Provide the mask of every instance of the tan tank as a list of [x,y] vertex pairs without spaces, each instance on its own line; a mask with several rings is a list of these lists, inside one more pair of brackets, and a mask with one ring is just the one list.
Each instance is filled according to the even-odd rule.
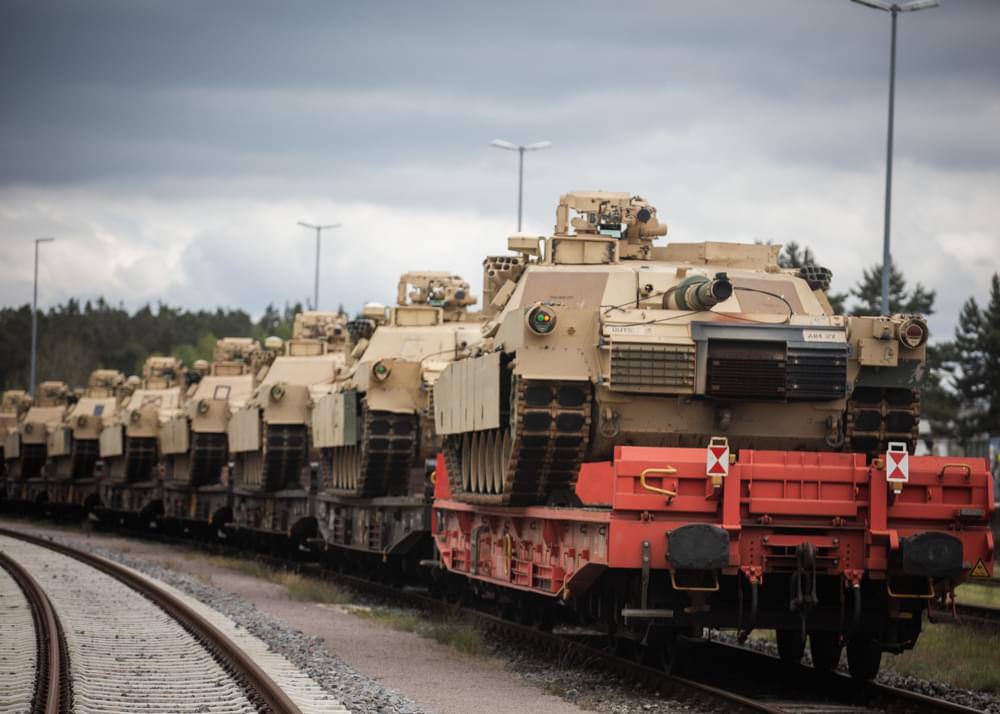
[[136,483],[149,481],[159,477],[156,468],[160,455],[159,442],[161,427],[182,410],[184,405],[186,369],[179,359],[172,357],[153,356],[146,359],[141,378],[130,377],[126,384],[126,395],[114,421],[102,431],[99,441],[99,453],[112,483]]
[[477,301],[463,278],[443,272],[407,272],[399,279],[397,302],[369,339],[360,341],[353,352],[356,359],[348,379],[339,384],[336,392],[318,400],[312,416],[313,444],[322,451],[320,461],[325,489],[337,494],[365,496],[402,495],[423,491],[425,462],[434,457],[440,445],[435,435],[430,399],[434,383],[443,369],[457,357],[468,355],[481,338],[479,321],[466,310]]
[[[351,344],[345,315],[333,312],[304,312],[295,316],[292,338],[282,346],[282,351],[266,369],[248,403],[233,415],[229,425],[229,446],[235,461],[234,483],[237,489],[245,489],[248,494],[302,488],[302,479],[309,465],[309,415],[313,402],[331,389],[334,382],[343,376]],[[237,509],[237,517],[247,516],[251,527],[256,527],[259,519],[248,515],[255,505]]]
[[[652,205],[626,193],[576,192],[561,197],[554,235],[547,239],[516,236],[508,242],[515,255],[486,258],[483,293],[492,317],[484,327],[485,340],[476,354],[446,367],[434,390],[437,432],[443,434],[453,493],[459,499],[481,503],[565,502],[582,461],[610,459],[615,445],[706,446],[713,437],[726,438],[731,448],[879,451],[888,440],[914,442],[919,408],[915,387],[925,358],[926,324],[920,317],[850,318],[833,314],[825,295],[830,273],[821,269],[785,270],[777,265],[779,246],[713,243],[654,245],[654,238],[667,234]],[[865,396],[865,409],[850,397],[857,390]]]
[[100,369],[90,373],[87,386],[68,410],[62,423],[50,431],[48,439],[49,476],[58,480],[76,480],[92,478],[99,455],[99,438],[104,427],[114,423],[125,383],[125,376],[120,371]]
[[[30,407],[32,402],[31,396],[25,390],[6,390],[0,399],[0,477],[6,479],[8,472],[8,459],[7,454],[19,451],[18,424]],[[11,450],[6,447],[8,438],[12,439]]]
[[[39,384],[37,396],[32,402],[18,423],[15,431],[7,435],[4,447],[4,457],[8,465],[8,478],[24,481],[41,478],[47,457],[47,450],[49,433],[58,427],[63,421],[73,393],[64,382],[54,381],[46,381]],[[19,404],[23,408],[25,401],[25,396],[18,396]]]
[[234,412],[244,407],[252,396],[256,374],[266,362],[266,354],[257,341],[250,338],[224,338],[216,342],[211,363],[195,364],[196,381],[189,387],[183,410],[167,420],[162,429],[160,438],[164,461],[166,481],[180,485],[203,486],[218,483],[229,454],[227,432],[229,421]]

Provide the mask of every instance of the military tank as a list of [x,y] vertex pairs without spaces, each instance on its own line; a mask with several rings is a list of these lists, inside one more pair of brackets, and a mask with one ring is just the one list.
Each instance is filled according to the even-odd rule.
[[348,378],[339,384],[336,392],[320,399],[313,412],[313,444],[320,449],[324,488],[333,493],[368,497],[423,493],[426,462],[435,456],[440,445],[435,435],[431,397],[434,382],[445,367],[456,358],[466,355],[481,338],[479,321],[467,311],[476,301],[464,279],[446,272],[427,272],[405,272],[398,282],[397,303],[371,335],[358,343],[354,350],[355,360]]
[[[346,316],[336,312],[304,312],[295,316],[292,339],[275,348],[280,351],[263,373],[251,397],[243,408],[233,414],[229,426],[229,447],[234,459],[235,522],[245,528],[282,531],[306,512],[303,492],[310,464],[309,435],[310,411],[315,401],[332,389],[334,382],[342,377],[348,361],[351,343]],[[272,497],[277,492],[286,492],[288,499]]]
[[626,193],[574,192],[560,198],[554,234],[547,239],[515,235],[507,243],[515,255],[486,258],[483,289],[492,315],[483,327],[485,339],[475,353],[448,365],[435,385],[435,420],[442,435],[453,495],[467,502],[489,504],[561,503],[569,500],[581,462],[611,459],[615,445],[706,446],[713,437],[727,440],[732,449],[862,450],[873,456],[891,441],[915,442],[920,398],[915,386],[925,360],[926,324],[920,316],[848,317],[833,314],[825,294],[831,274],[822,268],[782,269],[777,262],[779,246],[708,242],[653,245],[667,230],[651,203]]
[[115,418],[125,378],[124,374],[116,370],[97,369],[90,374],[87,385],[77,397],[75,402],[67,411],[62,423],[50,431],[48,439],[49,477],[59,482],[92,478],[99,456],[99,438],[104,426],[111,424]]
[[19,423],[15,432],[8,435],[5,445],[4,456],[8,465],[8,480],[20,483],[14,485],[15,499],[27,500],[33,502],[44,500],[46,493],[44,477],[44,469],[48,456],[49,434],[61,424],[74,396],[67,384],[60,381],[45,381],[39,385],[36,396]]
[[8,463],[6,455],[8,451],[6,444],[9,437],[13,439],[11,447],[15,451],[19,450],[18,424],[30,407],[32,402],[31,396],[25,390],[6,390],[0,399],[0,479],[4,479],[4,485],[0,492],[0,497],[7,497],[7,485]]
[[196,376],[188,392],[183,411],[166,422],[161,433],[161,441],[165,457],[166,479],[171,482],[187,484],[195,487],[218,483],[229,456],[227,430],[231,414],[245,406],[252,396],[256,373],[265,362],[265,354],[259,342],[251,338],[230,338],[219,339],[214,347],[212,363],[194,364]]
[[99,440],[100,463],[103,467],[101,490],[102,506],[114,512],[141,512],[143,516],[152,515],[162,507],[159,490],[160,476],[159,470],[160,454],[159,441],[162,425],[182,411],[184,403],[187,371],[182,361],[173,357],[151,356],[144,363],[141,377],[130,377],[126,382],[122,404],[114,421],[102,431]]
[[209,523],[218,516],[224,521],[228,518],[228,486],[224,481],[225,470],[229,461],[228,428],[232,414],[243,408],[252,396],[258,371],[267,364],[269,352],[263,350],[259,342],[250,338],[224,338],[216,341],[211,364],[200,360],[193,365],[196,377],[189,389],[184,409],[164,424],[161,434],[164,468],[164,510],[167,517],[180,520],[190,529],[192,521],[201,524]]

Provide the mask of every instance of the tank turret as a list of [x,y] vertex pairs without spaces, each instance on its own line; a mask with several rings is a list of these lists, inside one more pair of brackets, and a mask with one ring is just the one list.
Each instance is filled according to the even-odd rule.
[[709,242],[653,244],[668,231],[650,202],[627,193],[573,192],[559,199],[554,236],[545,239],[514,236],[507,242],[516,255],[487,257],[483,272],[490,296],[490,313],[479,349],[447,366],[435,383],[434,410],[455,498],[478,503],[528,504],[557,501],[571,491],[582,462],[610,459],[617,444],[705,447],[713,437],[726,438],[732,448],[832,451],[850,448],[874,456],[890,441],[914,442],[919,406],[916,383],[925,358],[926,325],[920,317],[852,318],[834,315],[825,296],[830,276],[826,269],[784,270],[777,263],[780,246]]

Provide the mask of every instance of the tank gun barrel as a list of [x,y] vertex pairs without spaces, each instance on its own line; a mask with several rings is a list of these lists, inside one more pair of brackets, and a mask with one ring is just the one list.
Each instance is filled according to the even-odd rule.
[[733,294],[733,285],[725,272],[719,272],[712,278],[702,275],[696,275],[688,277],[675,287],[665,293],[663,299],[663,309],[696,310],[707,310],[728,299]]

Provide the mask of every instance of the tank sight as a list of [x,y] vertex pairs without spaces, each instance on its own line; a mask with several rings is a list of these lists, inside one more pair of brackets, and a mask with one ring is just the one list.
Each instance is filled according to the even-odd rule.
[[459,276],[443,272],[407,272],[400,277],[397,294],[397,304],[401,306],[412,305],[427,305],[442,308],[447,319],[461,319],[461,315],[465,313],[467,307],[476,303],[477,299],[470,291],[468,283]]

